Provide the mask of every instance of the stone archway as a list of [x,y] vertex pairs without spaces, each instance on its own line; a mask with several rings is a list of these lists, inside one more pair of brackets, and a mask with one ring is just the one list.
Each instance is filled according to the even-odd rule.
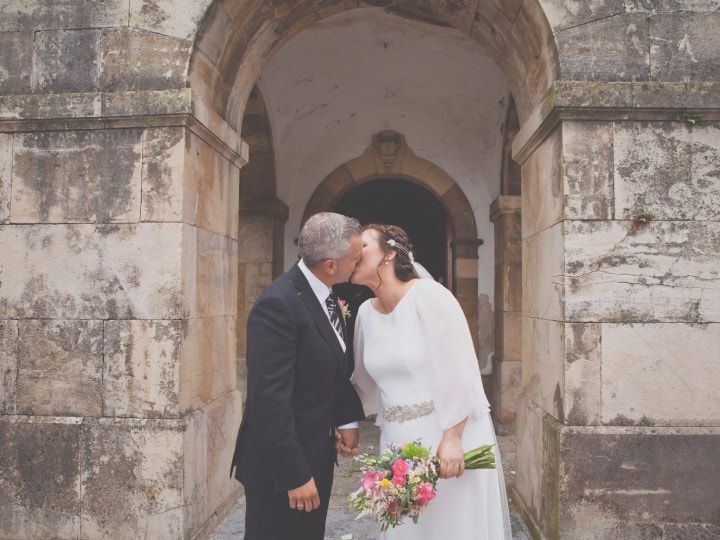
[[[414,154],[402,134],[391,130],[385,130],[374,135],[369,146],[362,155],[338,167],[323,180],[309,199],[303,214],[303,222],[312,214],[334,208],[335,204],[346,194],[362,184],[374,180],[389,178],[401,178],[420,184],[436,197],[445,209],[451,236],[448,243],[448,285],[461,304],[470,326],[477,350],[481,348],[478,338],[478,248],[483,242],[477,236],[477,228],[473,210],[464,193],[453,179],[437,165]],[[493,344],[481,344],[489,347]]]
[[[551,0],[248,0],[207,0],[185,3],[113,0],[99,10],[93,2],[12,2],[0,15],[0,94],[0,365],[0,443],[3,456],[0,537],[174,537],[199,535],[231,504],[236,486],[227,479],[227,465],[242,402],[234,385],[240,167],[247,162],[246,147],[239,138],[250,94],[269,58],[297,33],[334,14],[375,5],[397,16],[457,29],[483,46],[502,69],[516,102],[521,126],[513,141],[513,158],[522,165],[522,270],[523,382],[518,407],[518,498],[541,537],[617,536],[617,532],[696,536],[716,533],[719,485],[693,481],[717,476],[717,464],[706,457],[718,452],[720,405],[714,386],[718,367],[711,354],[718,349],[718,181],[719,55],[714,29],[720,21],[715,2],[666,3],[661,13],[654,2],[596,2],[581,9]],[[658,350],[665,352],[682,381],[657,368]],[[50,483],[37,470],[63,471]]]

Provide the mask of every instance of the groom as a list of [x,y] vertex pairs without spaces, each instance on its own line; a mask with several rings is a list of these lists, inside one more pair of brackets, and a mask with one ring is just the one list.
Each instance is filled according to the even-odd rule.
[[244,485],[246,496],[246,525],[245,540],[323,540],[337,450],[348,455],[356,450],[358,442],[357,420],[364,418],[362,405],[349,380],[349,356],[351,345],[347,340],[348,331],[330,286],[348,281],[361,258],[362,245],[358,220],[333,213],[319,213],[308,219],[299,236],[300,261],[265,290],[250,312],[247,328],[247,400],[232,462],[236,478]]

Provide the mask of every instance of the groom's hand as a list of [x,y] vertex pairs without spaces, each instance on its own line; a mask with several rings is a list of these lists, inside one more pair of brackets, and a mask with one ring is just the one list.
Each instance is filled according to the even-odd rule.
[[350,428],[348,429],[340,429],[336,430],[336,448],[343,456],[348,457],[357,453],[359,441],[359,428]]
[[314,479],[312,478],[307,483],[297,488],[288,491],[289,503],[289,508],[301,511],[310,512],[320,507],[320,499]]

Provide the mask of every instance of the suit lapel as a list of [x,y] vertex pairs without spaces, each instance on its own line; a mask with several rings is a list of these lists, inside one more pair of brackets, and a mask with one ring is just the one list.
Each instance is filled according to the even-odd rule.
[[314,293],[307,280],[296,264],[288,273],[299,292],[300,297],[313,318],[321,334],[333,351],[343,362],[345,358],[345,353],[339,343],[338,338],[327,316]]

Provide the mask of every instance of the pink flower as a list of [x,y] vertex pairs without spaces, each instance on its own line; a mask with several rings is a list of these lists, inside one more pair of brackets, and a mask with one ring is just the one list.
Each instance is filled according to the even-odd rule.
[[367,490],[371,490],[375,488],[378,481],[385,477],[385,472],[377,472],[373,470],[367,470],[363,477],[362,484],[363,488]]
[[405,485],[409,468],[407,462],[403,459],[399,458],[394,462],[392,466],[393,472],[393,481],[397,486],[401,486]]
[[431,500],[435,498],[436,494],[431,483],[425,483],[419,484],[416,490],[416,498],[420,506],[424,506],[428,504]]

